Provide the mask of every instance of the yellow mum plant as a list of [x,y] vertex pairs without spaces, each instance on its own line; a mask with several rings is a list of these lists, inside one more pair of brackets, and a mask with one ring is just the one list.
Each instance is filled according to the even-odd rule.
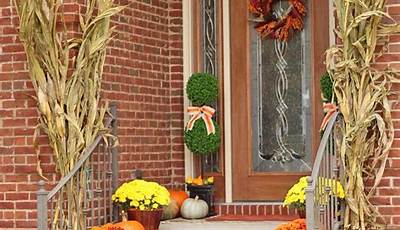
[[121,205],[124,210],[131,208],[135,208],[141,210],[151,210],[158,209],[169,204],[170,200],[170,195],[167,189],[155,182],[148,182],[144,180],[133,180],[133,181],[122,184],[116,191],[112,197],[113,202]]
[[[283,206],[289,206],[301,210],[305,210],[305,200],[306,196],[305,194],[305,190],[307,186],[307,176],[299,178],[299,181],[290,188],[285,198]],[[344,199],[345,195],[343,187],[339,181],[332,179],[324,178],[320,177],[318,181],[318,187],[317,189],[320,200],[325,200],[327,203],[329,196],[334,195],[341,199]],[[330,189],[326,190],[327,187],[330,187]]]

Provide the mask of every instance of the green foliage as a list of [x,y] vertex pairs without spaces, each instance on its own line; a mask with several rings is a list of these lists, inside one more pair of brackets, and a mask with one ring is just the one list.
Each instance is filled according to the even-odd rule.
[[207,155],[213,153],[217,151],[220,145],[221,139],[220,129],[217,123],[213,119],[213,123],[215,127],[216,133],[208,135],[207,132],[206,125],[203,119],[198,119],[195,123],[192,130],[185,130],[184,136],[184,140],[187,147],[191,151],[195,154],[203,155]]
[[324,101],[330,102],[332,100],[333,92],[333,83],[331,78],[329,74],[327,72],[321,76],[320,83],[321,90],[322,96]]
[[186,90],[187,92],[188,98],[192,103],[195,106],[209,105],[217,100],[218,92],[218,82],[215,76],[205,73],[194,73],[190,78],[187,84]]

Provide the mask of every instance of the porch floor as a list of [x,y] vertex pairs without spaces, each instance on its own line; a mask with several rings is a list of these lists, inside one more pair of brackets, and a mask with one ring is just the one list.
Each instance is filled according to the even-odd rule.
[[273,230],[280,224],[285,222],[275,221],[217,221],[195,220],[186,220],[178,218],[173,220],[165,221],[161,222],[159,230],[245,230]]

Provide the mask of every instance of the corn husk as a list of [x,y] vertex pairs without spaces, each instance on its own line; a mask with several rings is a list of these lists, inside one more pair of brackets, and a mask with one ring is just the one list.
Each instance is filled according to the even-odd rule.
[[[391,84],[397,81],[398,72],[388,69],[383,70],[374,68],[373,61],[387,49],[378,49],[379,44],[385,47],[389,35],[400,32],[398,24],[384,24],[382,19],[386,18],[391,21],[390,16],[385,13],[385,0],[335,0],[335,4],[338,28],[335,33],[341,42],[327,51],[326,65],[334,83],[334,91],[345,123],[343,131],[343,137],[340,150],[341,161],[344,169],[346,200],[347,205],[344,216],[344,229],[385,229],[384,224],[376,223],[380,215],[376,208],[370,203],[369,199],[381,181],[388,157],[388,153],[394,138],[394,130],[389,99]],[[373,188],[366,188],[365,180],[373,180]]]
[[[120,11],[124,7],[113,7],[113,0],[86,0],[86,13],[80,16],[79,22],[81,30],[80,37],[69,38],[65,23],[63,14],[60,9],[62,1],[58,0],[15,0],[15,4],[20,21],[19,35],[26,51],[30,77],[37,95],[37,103],[40,116],[38,128],[48,136],[50,145],[53,150],[57,170],[61,177],[67,175],[79,159],[84,151],[94,140],[98,134],[107,133],[103,123],[105,113],[107,105],[99,106],[102,73],[106,52],[106,46],[112,32],[110,25],[110,17]],[[86,175],[83,168],[67,185],[58,195],[51,225],[51,229],[86,229],[83,202],[86,190]],[[76,55],[72,57],[71,50],[77,51]],[[72,70],[72,75],[68,76],[68,70]],[[38,173],[42,174],[41,168],[38,166]],[[36,130],[35,139],[39,135]]]

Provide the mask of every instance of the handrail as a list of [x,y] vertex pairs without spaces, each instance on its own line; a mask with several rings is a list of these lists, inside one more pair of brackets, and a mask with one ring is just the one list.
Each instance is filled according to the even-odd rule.
[[343,202],[338,196],[338,184],[341,176],[340,173],[340,161],[336,149],[335,138],[337,138],[335,130],[337,126],[339,112],[335,112],[330,119],[322,137],[314,162],[311,176],[307,177],[307,186],[305,190],[306,198],[306,225],[308,230],[314,230],[318,229],[329,230],[333,230],[340,229],[343,223],[340,214],[343,209]]
[[[93,143],[88,146],[84,152],[84,153],[77,163],[75,165],[71,171],[59,181],[59,183],[49,192],[47,196],[47,200],[49,200],[62,189],[83,165],[86,161],[91,155],[101,140],[103,136],[100,134],[98,134]],[[105,123],[105,127],[109,128],[113,120],[113,118],[108,118]]]
[[325,153],[325,149],[328,143],[331,132],[332,133],[334,125],[336,121],[337,115],[338,117],[339,112],[335,112],[331,118],[325,130],[318,149],[317,154],[315,159],[311,176],[312,181],[313,179],[312,187],[315,188],[316,184],[315,182],[318,177],[319,172],[321,163],[324,155]]
[[[61,213],[58,207],[56,214],[53,213],[53,201],[57,194],[63,195],[61,191],[76,175],[86,162],[90,165],[91,169],[84,173],[92,178],[87,181],[89,188],[85,191],[84,198],[85,206],[83,211],[87,212],[89,207],[94,207],[98,209],[95,213],[93,208],[90,208],[91,212],[90,217],[86,220],[85,225],[91,226],[100,224],[100,222],[108,222],[116,219],[117,215],[116,207],[112,205],[111,196],[116,187],[118,178],[118,152],[116,146],[104,140],[104,148],[102,148],[101,140],[105,137],[99,132],[93,142],[84,150],[82,155],[70,172],[66,175],[48,192],[45,188],[45,183],[43,180],[39,181],[39,188],[37,192],[37,230],[47,230],[50,224],[53,220],[53,215],[62,215],[66,222],[59,222],[62,224],[55,228],[66,229],[72,229],[72,222],[70,213]],[[110,111],[110,117],[106,118],[104,126],[111,129],[111,134],[116,137],[117,121],[117,108],[115,102],[111,102],[109,107]],[[102,201],[100,206],[94,202],[99,202],[99,198]],[[98,168],[93,173],[93,167]],[[105,212],[110,213],[104,216]],[[48,214],[52,215],[49,218]],[[67,222],[67,225],[62,225]],[[75,230],[76,225],[73,226]],[[114,142],[112,139],[110,142]]]

